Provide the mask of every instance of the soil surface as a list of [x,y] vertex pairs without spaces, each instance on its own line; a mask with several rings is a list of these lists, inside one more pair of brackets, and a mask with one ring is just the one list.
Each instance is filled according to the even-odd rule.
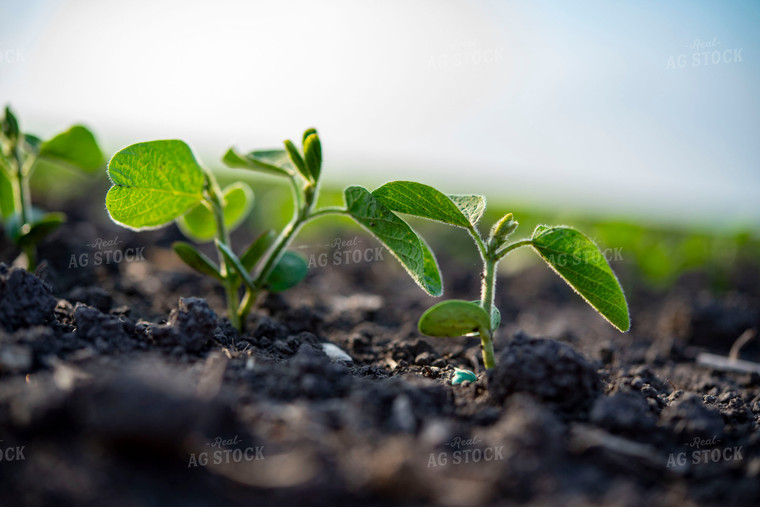
[[[166,247],[179,237],[175,228],[139,234],[105,224],[84,223],[73,213],[68,224],[42,246],[39,277],[11,266],[16,253],[6,240],[0,248],[0,337],[0,505],[187,506],[226,505],[513,505],[760,505],[760,375],[725,372],[695,365],[699,351],[725,355],[744,331],[760,328],[760,274],[755,266],[737,266],[729,292],[715,293],[703,273],[689,273],[665,293],[649,292],[622,263],[613,265],[628,292],[633,325],[630,334],[617,333],[546,267],[538,265],[500,279],[496,298],[503,317],[496,345],[499,365],[486,375],[482,367],[478,338],[432,339],[419,335],[415,320],[434,301],[418,289],[389,254],[354,229],[336,233],[354,242],[344,247],[307,246],[305,254],[328,253],[326,265],[313,267],[305,283],[284,294],[267,296],[249,318],[245,334],[235,333],[224,316],[223,292],[216,284],[185,269]],[[479,279],[477,263],[455,261],[432,239],[443,269],[447,298],[477,298]],[[451,386],[455,367],[477,372],[479,381]],[[760,363],[759,338],[741,348],[740,358]],[[335,255],[335,248],[363,253]]]

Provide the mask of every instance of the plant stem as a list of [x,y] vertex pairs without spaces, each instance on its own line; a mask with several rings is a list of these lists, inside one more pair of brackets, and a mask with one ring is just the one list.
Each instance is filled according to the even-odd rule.
[[[231,323],[238,331],[242,331],[242,320],[239,311],[239,296],[238,294],[239,282],[236,283],[234,271],[228,264],[225,257],[220,249],[218,249],[218,255],[220,266],[220,272],[223,278],[229,317]],[[211,173],[207,173],[209,201],[211,204],[217,227],[217,240],[225,246],[231,248],[229,232],[224,221],[223,206],[223,199],[221,191],[215,179]]]
[[29,187],[28,174],[31,164],[27,165],[31,159],[36,158],[29,154],[26,162],[24,161],[20,150],[17,144],[13,144],[12,151],[15,164],[15,184],[16,186],[14,194],[16,202],[16,212],[19,216],[19,228],[30,221],[31,207],[30,191]]
[[[32,169],[36,161],[36,156],[30,154],[24,159],[17,144],[12,149],[15,165],[15,176],[13,179],[13,191],[15,203],[15,212],[17,219],[17,226],[19,230],[19,235],[25,234],[31,225],[32,219],[32,215],[31,194],[29,181]],[[27,260],[27,271],[35,271],[37,260],[37,254],[36,245],[32,244],[25,244],[22,248],[24,254]]]
[[[481,298],[481,304],[488,316],[490,322],[493,309],[495,293],[496,272],[497,260],[492,258],[490,255],[486,255],[484,262],[484,269],[482,277]],[[482,354],[486,370],[495,367],[495,361],[493,343],[493,336],[494,330],[489,328],[488,330],[480,329]]]
[[472,237],[475,242],[479,252],[482,260],[485,262],[488,254],[487,248],[480,235],[478,231],[475,227],[471,225],[468,229],[468,231]]
[[[513,250],[522,246],[527,246],[532,244],[532,240],[527,239],[513,243],[502,249],[495,252],[491,251],[491,241],[486,245],[481,241],[477,242],[483,258],[484,266],[482,277],[481,298],[481,305],[486,311],[490,319],[494,308],[496,277],[497,266],[500,260],[508,253]],[[486,330],[480,329],[482,354],[486,369],[490,369],[495,366],[495,362],[493,342],[495,330],[490,328]],[[480,239],[476,232],[470,231],[476,239]]]
[[524,239],[511,244],[504,248],[498,251],[495,256],[498,261],[511,251],[519,247],[532,245],[532,239]]
[[296,215],[293,219],[283,230],[271,249],[266,261],[254,282],[257,287],[262,287],[274,268],[287,247],[291,244],[295,236],[302,226],[313,219],[332,214],[344,214],[348,211],[339,207],[326,207],[313,212],[308,212],[308,210],[303,210]]

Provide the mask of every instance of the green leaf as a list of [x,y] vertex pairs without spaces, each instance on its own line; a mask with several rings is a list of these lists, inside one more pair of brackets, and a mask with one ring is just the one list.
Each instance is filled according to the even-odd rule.
[[322,153],[320,141],[315,129],[308,129],[307,133],[312,132],[304,139],[303,144],[305,164],[314,181],[318,180],[320,175],[322,162]]
[[443,292],[443,282],[440,270],[437,261],[428,244],[423,237],[418,235],[423,253],[423,273],[424,287],[430,288],[432,292],[432,295],[441,295]]
[[[225,224],[229,231],[236,229],[248,216],[253,206],[254,200],[253,192],[248,185],[242,182],[237,182],[230,185],[223,190],[223,213]],[[217,226],[215,216],[206,201],[202,201],[176,220],[183,234],[199,242],[211,241],[217,235]]]
[[343,191],[348,213],[388,248],[415,281],[430,295],[437,296],[442,295],[443,289],[433,255],[416,234],[408,225],[363,187],[355,186],[350,186]]
[[189,243],[179,241],[172,244],[172,248],[180,258],[189,266],[202,274],[208,275],[220,281],[224,280],[216,265],[211,260]]
[[141,229],[160,227],[175,219],[200,202],[205,182],[205,176],[188,145],[178,140],[161,140],[134,144],[117,152],[108,164],[108,172],[113,184],[106,197],[106,206],[112,219],[116,222],[130,228]]
[[[496,306],[492,306],[491,317],[491,331],[496,330],[499,326],[501,322],[501,317],[500,310]],[[478,300],[477,300],[471,302],[477,304],[483,308],[482,301]]]
[[437,337],[456,337],[487,330],[491,324],[491,320],[486,311],[477,303],[460,300],[449,300],[438,303],[426,310],[420,318],[418,325],[419,331],[425,335]]
[[471,225],[469,219],[449,197],[430,186],[415,182],[407,181],[396,181],[387,183],[373,191],[372,195],[385,205],[389,210],[430,219],[467,228]]
[[304,178],[308,181],[314,181],[304,161],[295,145],[290,140],[286,140],[284,143],[290,159],[295,166]]
[[15,208],[15,200],[13,190],[13,184],[11,178],[11,169],[7,164],[2,154],[0,154],[0,214],[4,219],[13,215]]
[[274,242],[276,237],[274,230],[267,230],[257,237],[240,258],[241,263],[248,272],[252,271],[262,256]]
[[0,132],[2,132],[3,136],[13,142],[17,140],[20,134],[19,124],[15,116],[8,105],[6,106],[4,116],[0,124]]
[[40,147],[39,156],[67,163],[88,172],[95,171],[102,166],[104,157],[91,131],[80,125],[75,125],[66,131],[43,143]]
[[27,224],[20,228],[15,230],[20,234],[13,241],[20,247],[32,246],[39,243],[46,237],[66,222],[66,214],[59,212],[53,212],[44,215],[36,220],[31,224]]
[[288,168],[289,162],[286,150],[266,150],[254,151],[244,155],[237,152],[233,146],[225,154],[222,160],[228,167],[255,170],[271,174],[286,176],[290,176],[293,172]]
[[302,144],[305,145],[306,141],[306,140],[309,136],[313,134],[317,134],[317,130],[314,128],[310,128],[306,130],[305,131],[302,137]]
[[228,265],[241,277],[248,289],[255,293],[257,292],[254,282],[238,258],[230,248],[215,239],[214,241],[217,248],[223,255]]
[[471,225],[475,226],[479,221],[483,214],[486,208],[486,201],[484,196],[472,194],[473,195],[447,195],[467,218]]
[[39,137],[26,133],[28,134],[24,134],[24,141],[26,145],[27,151],[38,155],[43,142]]
[[519,224],[514,218],[512,213],[508,213],[498,221],[496,222],[492,228],[489,236],[500,244],[503,244],[510,235],[515,231]]
[[308,262],[303,256],[295,252],[289,251],[285,251],[278,261],[268,278],[266,282],[266,288],[271,292],[281,292],[294,286],[303,280],[306,276],[308,272]]
[[617,279],[601,251],[588,237],[573,228],[562,226],[551,227],[537,226],[532,237],[532,245],[543,259],[586,301],[619,330],[626,331],[630,329],[629,311],[623,291]]

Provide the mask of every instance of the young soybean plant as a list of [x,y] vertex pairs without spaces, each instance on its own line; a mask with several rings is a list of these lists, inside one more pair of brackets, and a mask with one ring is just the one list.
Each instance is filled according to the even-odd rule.
[[112,185],[106,197],[106,205],[112,220],[124,226],[138,230],[162,227],[175,220],[185,235],[200,242],[213,240],[218,254],[218,265],[187,242],[178,242],[172,247],[183,261],[199,272],[217,279],[225,288],[230,322],[241,331],[246,318],[261,292],[286,290],[301,281],[307,275],[308,265],[302,255],[286,250],[302,226],[314,219],[329,215],[348,216],[364,227],[389,249],[419,286],[432,296],[442,295],[443,285],[436,260],[425,241],[376,196],[361,186],[349,186],[344,191],[345,207],[317,207],[322,161],[322,148],[316,129],[309,129],[303,134],[301,151],[290,140],[285,141],[285,150],[254,151],[243,155],[231,147],[222,160],[229,167],[263,172],[283,177],[290,183],[295,204],[293,218],[278,235],[274,230],[263,231],[239,256],[232,249],[229,232],[242,223],[253,207],[253,191],[240,181],[221,190],[212,173],[200,166],[188,145],[178,140],[151,141],[132,145],[116,153],[107,166]]
[[80,125],[76,125],[44,142],[36,136],[21,132],[17,119],[8,106],[5,107],[0,134],[0,210],[7,235],[22,251],[26,258],[27,270],[34,271],[37,261],[37,244],[45,237],[65,222],[65,214],[58,212],[46,213],[32,206],[29,181],[34,170],[40,161],[64,167],[71,167],[91,174],[103,164],[104,157],[92,133],[86,128]]
[[487,370],[495,366],[493,343],[494,334],[500,323],[500,314],[494,303],[497,268],[499,261],[510,252],[524,246],[531,246],[546,263],[595,309],[617,329],[624,332],[630,328],[628,307],[622,288],[603,255],[590,239],[572,227],[562,226],[538,226],[530,238],[507,244],[507,239],[518,226],[511,213],[504,216],[492,227],[489,236],[484,240],[476,226],[485,209],[485,199],[481,196],[448,196],[426,185],[412,182],[397,181],[386,184],[372,193],[390,210],[430,219],[465,228],[469,232],[478,248],[483,264],[481,295],[480,301],[448,300],[434,305],[421,316],[418,327],[423,334],[438,337],[453,337],[474,334],[480,335],[484,363]]

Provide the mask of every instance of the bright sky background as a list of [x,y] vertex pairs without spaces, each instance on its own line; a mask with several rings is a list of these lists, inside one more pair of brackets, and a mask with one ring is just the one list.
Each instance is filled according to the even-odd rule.
[[615,210],[630,215],[679,221],[760,223],[760,2],[675,0],[581,1],[382,1],[346,0],[245,2],[36,0],[0,3],[0,102],[11,102],[28,130],[48,136],[76,121],[90,125],[110,153],[130,143],[159,138],[183,138],[209,166],[234,142],[242,149],[277,147],[284,138],[298,138],[306,127],[317,126],[323,139],[328,179],[372,186],[394,178],[418,179],[451,192],[479,192],[500,200]]

